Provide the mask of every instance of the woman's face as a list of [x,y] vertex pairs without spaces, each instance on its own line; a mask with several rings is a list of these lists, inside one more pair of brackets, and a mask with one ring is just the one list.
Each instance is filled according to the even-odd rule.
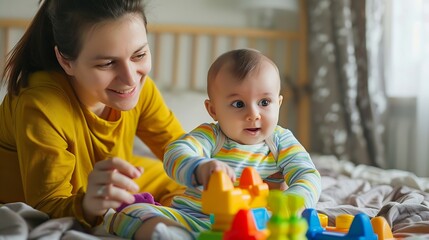
[[58,60],[68,75],[72,76],[71,81],[77,95],[82,103],[91,111],[100,117],[106,106],[123,111],[129,110],[135,107],[139,99],[139,95],[147,75],[151,69],[151,57],[144,23],[140,15],[136,14],[128,14],[118,19],[102,22],[88,29],[82,37],[82,49],[75,61],[67,61],[56,51]]

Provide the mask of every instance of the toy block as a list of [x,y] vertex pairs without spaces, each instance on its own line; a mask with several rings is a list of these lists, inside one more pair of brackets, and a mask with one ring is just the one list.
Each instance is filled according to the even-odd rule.
[[368,216],[364,214],[359,214],[355,215],[352,223],[348,232],[346,233],[333,232],[327,231],[321,227],[317,212],[315,209],[305,209],[302,214],[302,215],[307,221],[309,227],[306,235],[309,240],[333,240],[337,239],[358,240],[377,240],[378,236],[374,232],[370,221]]
[[289,230],[289,225],[286,220],[286,222],[280,222],[276,223],[270,222],[268,224],[269,234],[267,240],[289,240],[288,234]]
[[210,214],[210,218],[212,225],[211,231],[205,232],[200,239],[216,239],[225,231],[229,230],[235,216],[241,209],[248,210],[252,213],[252,220],[258,231],[265,231],[267,222],[269,217],[266,209],[267,201],[267,197],[269,193],[268,185],[264,183],[255,169],[250,167],[244,168],[236,188],[226,174],[220,171],[214,172],[211,176],[207,188],[202,193],[201,201],[202,207],[202,211],[207,214]]
[[229,228],[235,214],[241,209],[249,209],[250,196],[247,194],[243,194],[243,190],[234,187],[231,181],[226,174],[218,170],[211,175],[207,189],[202,194],[202,211],[205,213],[214,215],[214,222],[212,226],[212,230],[217,231],[224,231]]
[[256,228],[261,231],[261,230],[265,230],[267,227],[267,222],[269,221],[270,217],[268,212],[266,208],[255,208],[249,210],[252,212],[254,221],[256,225]]
[[263,182],[263,180],[255,169],[250,167],[245,167],[241,175],[238,187],[244,190],[244,189],[248,191],[251,197],[250,208],[254,208],[265,207],[267,204],[267,198],[269,193],[269,189],[267,184]]
[[292,221],[289,226],[289,239],[294,240],[307,240],[306,233],[306,232],[308,228],[307,223],[305,219],[299,218],[301,219],[296,219],[296,221]]
[[222,240],[223,238],[223,232],[215,231],[203,231],[205,232],[201,232],[198,237],[197,240]]
[[[250,211],[252,215],[250,216],[257,231],[263,232],[265,234],[265,238],[267,234],[268,235],[266,226],[268,221],[270,217],[266,208],[258,208],[254,209],[250,209],[247,211]],[[198,240],[214,240],[223,239],[224,237],[223,232],[215,231],[206,231],[199,235]],[[237,227],[234,227],[234,222],[237,218],[237,215],[235,215],[232,225],[231,229],[228,231],[231,231]],[[214,216],[212,214],[210,217],[210,220],[213,224],[214,220]],[[244,221],[241,218],[240,221]],[[243,228],[240,225],[239,228]],[[235,224],[235,226],[237,226],[237,224]],[[235,238],[230,238],[233,239]]]
[[268,207],[269,209],[272,213],[272,218],[277,221],[281,221],[286,220],[289,218],[289,212],[287,206],[286,202],[285,204],[284,194],[282,191],[278,190],[272,190],[269,192],[268,199]]
[[[361,239],[370,240],[372,239],[377,240],[378,238],[379,237],[375,234],[371,224],[368,216],[364,214],[361,213],[356,215],[355,216],[351,225],[349,231],[345,236],[352,237],[357,239]],[[361,238],[362,234],[364,238]]]
[[302,214],[302,218],[303,217],[307,220],[308,226],[307,234],[306,235],[308,239],[315,239],[316,235],[325,231],[325,229],[321,226],[317,211],[314,209],[308,208],[310,209],[305,209]]
[[371,223],[375,233],[378,235],[378,240],[386,240],[395,239],[393,236],[391,229],[385,218],[380,216],[378,216],[371,219]]
[[335,222],[335,226],[327,226],[324,228],[328,231],[338,232],[347,233],[349,230],[354,218],[354,216],[349,214],[342,214],[337,216]]
[[269,231],[269,235],[267,240],[288,240],[289,226],[288,217],[289,219],[289,214],[288,210],[284,201],[284,192],[277,190],[270,190],[268,198],[268,207],[272,214],[272,215],[267,224],[267,227]]
[[328,220],[329,220],[327,215],[320,213],[318,213],[318,217],[321,225],[324,229],[325,228],[328,226]]
[[289,211],[289,239],[294,240],[302,240],[306,239],[306,232],[308,228],[306,220],[302,218],[300,212],[304,207],[305,202],[303,197],[295,194],[284,194],[284,196],[285,202]]
[[[321,227],[328,231],[339,232],[347,233],[350,228],[352,222],[355,216],[348,214],[342,214],[336,217],[336,226],[334,227],[328,226],[328,216],[321,213],[317,213],[320,223]],[[371,219],[370,221],[375,234],[378,236],[378,240],[392,240],[397,239],[393,237],[392,231],[390,227],[385,218],[379,216]],[[347,229],[347,231],[343,231],[341,230]]]
[[291,239],[296,240],[306,239],[307,223],[305,219],[301,218],[299,212],[304,206],[304,199],[300,196],[293,194],[284,193],[278,190],[271,190],[268,199],[268,206],[272,213],[272,215],[267,225],[270,232],[268,239],[271,240],[287,240]]
[[241,209],[248,209],[265,207],[267,203],[266,200],[269,192],[268,185],[264,183],[255,169],[247,166],[243,171],[237,188],[235,187],[226,174],[220,171],[214,172],[210,178],[207,189],[202,194],[202,212],[213,215],[213,219],[212,230],[217,231],[224,231],[229,228],[235,214]]
[[306,208],[302,213],[302,217],[306,219],[308,224],[307,237],[309,239],[314,239],[317,233],[320,233],[326,230],[320,225],[320,221],[316,210],[312,208]]
[[304,203],[305,205],[304,199],[303,197],[296,194],[286,193],[284,195],[284,203],[286,203],[288,211],[289,211],[290,218],[301,218],[300,211],[300,210],[304,208]]
[[254,220],[254,216],[251,210],[242,209],[241,211],[240,209],[234,218],[231,227],[232,228],[224,233],[224,240],[234,240],[238,239],[243,240],[265,240],[267,234],[262,231],[258,230]]

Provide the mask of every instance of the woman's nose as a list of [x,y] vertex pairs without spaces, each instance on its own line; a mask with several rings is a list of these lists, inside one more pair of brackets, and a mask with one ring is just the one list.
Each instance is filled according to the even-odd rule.
[[136,78],[137,69],[136,68],[133,64],[128,63],[123,66],[119,76],[122,82],[123,82],[127,85],[131,86],[135,85],[136,81],[137,81]]

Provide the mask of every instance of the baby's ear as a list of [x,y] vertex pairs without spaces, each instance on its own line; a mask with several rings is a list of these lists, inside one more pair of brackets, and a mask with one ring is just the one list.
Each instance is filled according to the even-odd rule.
[[281,106],[283,100],[283,96],[281,95],[279,95],[279,106]]
[[216,113],[214,105],[210,99],[206,99],[204,103],[207,111],[211,117],[212,117],[214,121],[217,121],[216,117]]

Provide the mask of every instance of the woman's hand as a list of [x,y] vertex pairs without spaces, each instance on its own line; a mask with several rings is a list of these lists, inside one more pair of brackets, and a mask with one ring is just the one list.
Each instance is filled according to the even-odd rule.
[[132,179],[139,177],[142,173],[144,169],[138,168],[119,158],[114,157],[95,163],[93,171],[89,174],[87,191],[83,199],[83,210],[85,218],[89,223],[93,223],[96,219],[96,217],[101,216],[110,208],[118,208],[123,202],[130,204],[134,202],[134,198],[132,194],[139,191],[139,187]]
[[213,160],[199,165],[196,170],[196,177],[197,183],[198,183],[204,186],[204,189],[207,189],[207,187],[210,177],[214,171],[222,171],[228,175],[232,182],[233,184],[236,180],[236,178],[234,170],[231,167],[224,163],[220,161],[216,160]]

